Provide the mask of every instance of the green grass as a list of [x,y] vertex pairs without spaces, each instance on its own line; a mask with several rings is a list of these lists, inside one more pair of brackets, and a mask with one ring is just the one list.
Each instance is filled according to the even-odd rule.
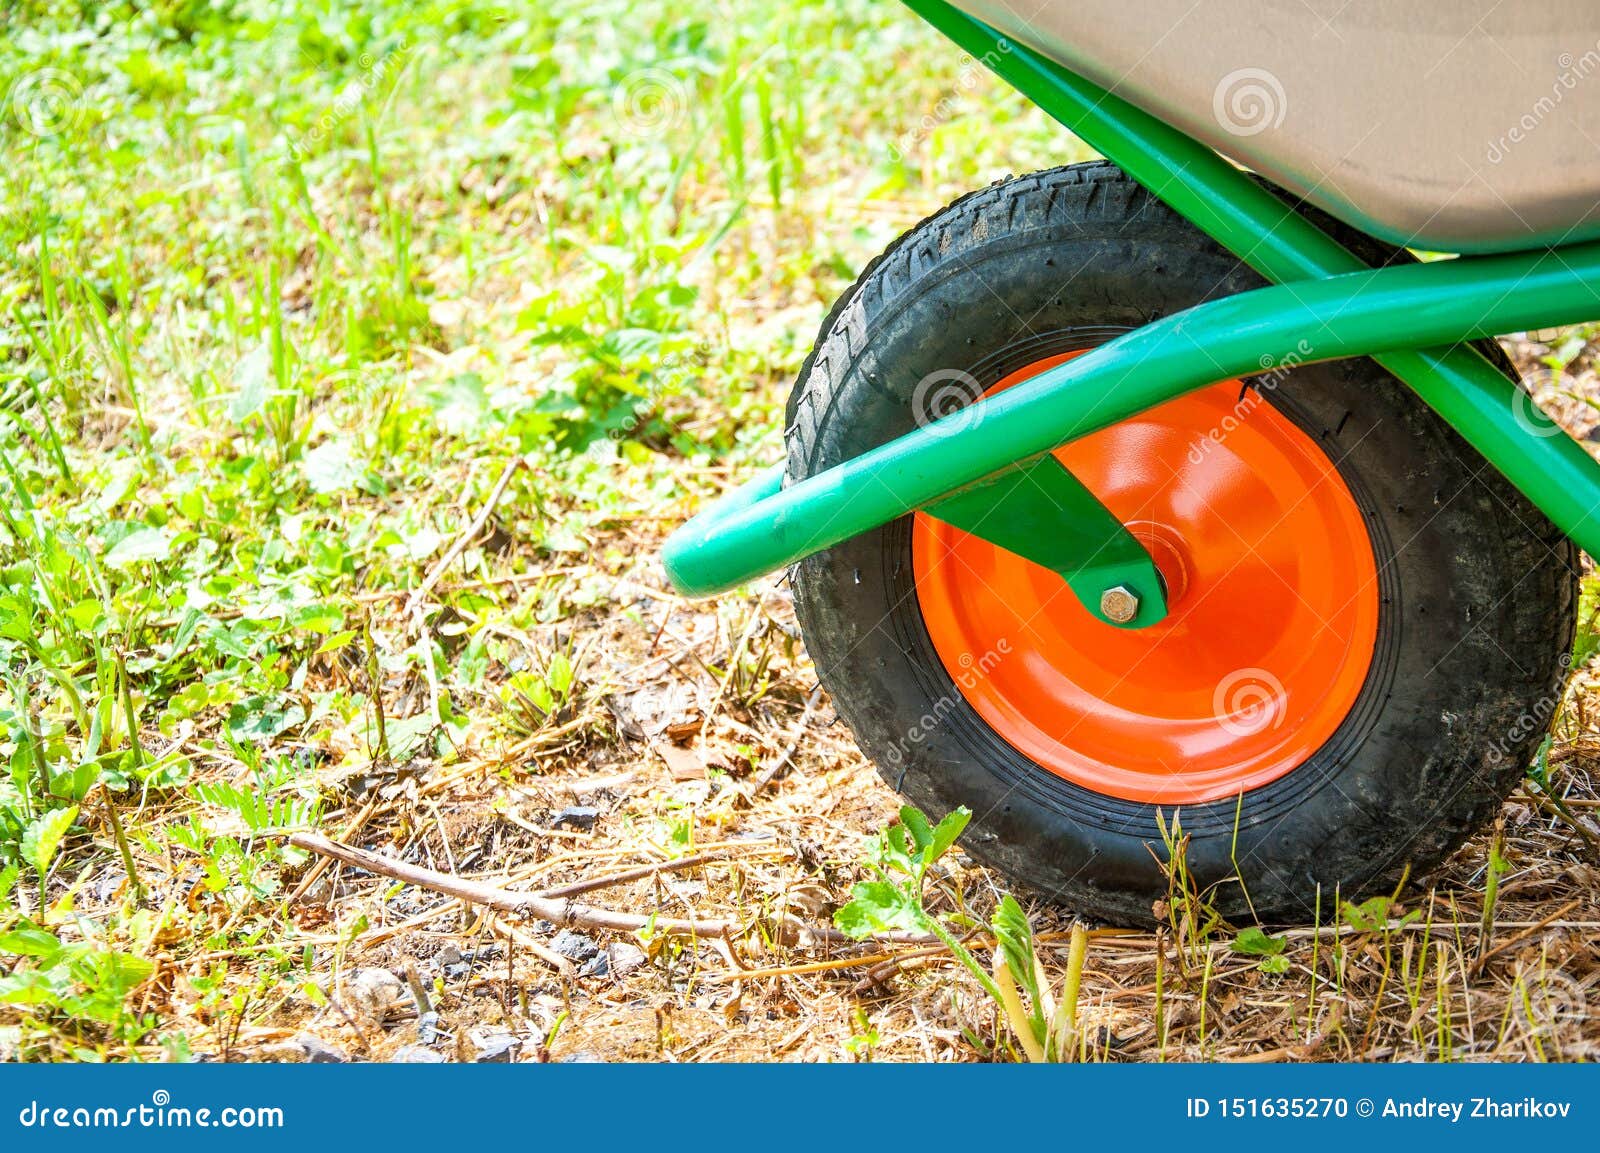
[[[97,1059],[189,1050],[185,1032],[146,992],[161,955],[192,972],[192,1010],[203,1018],[255,1016],[309,975],[307,957],[275,945],[289,926],[283,870],[302,863],[279,834],[318,821],[340,778],[377,760],[448,762],[503,747],[578,707],[586,672],[571,652],[526,655],[516,636],[602,602],[618,577],[647,564],[614,531],[644,512],[669,522],[735,473],[778,455],[782,395],[827,305],[869,255],[945,193],[1066,158],[1042,121],[892,4],[737,0],[709,13],[655,0],[558,5],[449,0],[387,5],[330,0],[157,0],[104,4],[26,1],[0,17],[5,165],[0,175],[0,752],[0,952],[22,957],[0,981],[0,1051]],[[470,542],[432,594],[425,629],[401,609],[514,461],[495,522],[518,547]],[[567,559],[584,572],[540,585],[536,571]]]

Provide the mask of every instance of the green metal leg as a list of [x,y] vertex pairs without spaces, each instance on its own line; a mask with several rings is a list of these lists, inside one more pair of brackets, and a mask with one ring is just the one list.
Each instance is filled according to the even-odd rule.
[[1142,628],[1166,618],[1166,586],[1148,552],[1082,483],[1052,456],[1045,456],[926,507],[926,513],[1059,573],[1086,608],[1103,622],[1125,628]]

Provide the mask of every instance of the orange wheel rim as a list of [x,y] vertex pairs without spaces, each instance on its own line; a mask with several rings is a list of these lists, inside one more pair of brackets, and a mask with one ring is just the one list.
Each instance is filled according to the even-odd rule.
[[[1209,802],[1265,785],[1304,763],[1337,731],[1359,696],[1372,660],[1379,615],[1377,568],[1365,521],[1344,479],[1315,441],[1255,393],[1232,380],[1189,394],[1061,448],[1055,454],[1149,549],[1169,588],[1169,616],[1148,629],[1122,630],[1100,622],[1081,606],[1059,575],[919,512],[913,527],[913,561],[919,605],[936,650],[962,696],[1003,739],[1046,770],[1086,789],[1131,801],[1168,804]],[[992,393],[1078,354],[1070,353],[1039,361],[997,383]]]

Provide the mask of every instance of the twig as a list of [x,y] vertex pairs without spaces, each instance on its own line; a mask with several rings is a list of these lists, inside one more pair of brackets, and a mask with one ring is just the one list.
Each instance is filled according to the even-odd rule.
[[1566,823],[1567,827],[1579,836],[1596,860],[1600,862],[1600,840],[1583,825],[1578,818],[1567,809],[1564,801],[1540,787],[1538,795],[1528,794],[1542,811]]
[[471,522],[453,541],[451,545],[424,577],[423,582],[409,595],[402,615],[408,619],[413,617],[426,596],[468,545],[482,530],[495,509],[516,472],[526,464],[525,457],[519,456],[509,462],[496,482],[487,499]]
[[[575,903],[570,900],[508,890],[414,865],[352,846],[341,844],[316,833],[296,833],[289,838],[290,844],[374,873],[448,895],[468,903],[500,911],[531,915],[559,925],[618,932],[646,931],[667,935],[702,937],[731,937],[745,932],[745,923],[729,919],[700,920],[625,913]],[[790,944],[804,932],[829,943],[861,944],[835,929],[805,924],[792,917],[784,917],[775,927],[778,935]],[[912,944],[930,944],[935,940],[929,935],[898,931],[864,939]]]
[[524,948],[559,972],[564,980],[571,981],[577,977],[577,968],[570,960],[539,942],[499,917],[490,914],[485,923],[493,934]]
[[874,953],[866,956],[841,958],[760,969],[715,972],[706,975],[706,979],[718,981],[738,981],[821,974],[874,965],[878,965],[907,956],[918,956],[943,952],[942,945],[929,949],[920,949],[902,954]]
[[[331,865],[331,858],[324,857],[314,864],[289,898],[289,904],[297,904]],[[357,815],[345,826],[340,835],[344,840],[354,836],[365,824],[377,808],[380,799],[375,789],[374,795]]]
[[700,739],[704,739],[732,681],[738,673],[739,663],[743,658],[756,629],[763,621],[763,612],[770,589],[761,595],[753,609],[751,618],[731,653],[726,672],[721,681],[716,694],[707,710],[700,729]]
[[1482,973],[1489,960],[1515,946],[1541,930],[1553,924],[1582,903],[1582,898],[1574,898],[1557,909],[1547,917],[1529,926],[1478,957],[1473,967],[1473,975],[1476,976]]
[[[548,898],[568,898],[603,888],[626,883],[663,873],[680,871],[728,859],[724,853],[704,853],[638,867],[603,876],[575,882],[543,890],[538,895]],[[758,842],[751,843],[770,850],[776,846]],[[776,845],[779,850],[788,853],[788,849]]]
[[363,620],[362,628],[365,651],[365,670],[375,715],[378,746],[372,757],[374,763],[386,763],[389,759],[389,748],[383,703],[381,677],[371,630],[370,616]]
[[823,689],[823,685],[819,682],[809,695],[800,718],[793,731],[793,737],[776,762],[762,772],[753,784],[750,794],[751,801],[775,779],[791,760],[805,736],[809,722]]
[[[137,775],[145,759],[139,731],[139,724],[124,655],[120,650],[114,653],[133,767]],[[145,889],[135,863],[129,842],[117,811],[116,800],[102,782],[102,794],[108,819],[136,902],[144,903]]]
[[867,995],[883,987],[898,974],[955,961],[954,956],[942,950],[935,951],[929,950],[899,956],[873,967],[851,987],[851,993],[858,996]]

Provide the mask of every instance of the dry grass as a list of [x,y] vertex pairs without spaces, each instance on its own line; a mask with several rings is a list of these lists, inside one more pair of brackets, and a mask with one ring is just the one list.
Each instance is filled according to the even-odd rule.
[[[684,603],[651,580],[649,565],[629,565],[600,608],[565,621],[561,637],[529,635],[534,650],[558,643],[588,655],[579,675],[589,687],[568,713],[489,755],[443,769],[416,762],[362,779],[322,827],[379,853],[511,888],[539,891],[691,855],[707,863],[600,889],[585,898],[614,909],[681,917],[738,919],[753,928],[735,943],[657,938],[635,955],[631,939],[523,923],[337,866],[316,879],[291,908],[331,1003],[320,1008],[296,994],[236,1032],[227,1020],[207,1023],[233,1058],[298,1058],[310,1033],[352,1057],[387,1060],[416,1042],[418,1001],[408,993],[372,1012],[366,988],[373,968],[420,975],[438,1016],[439,1052],[471,1061],[485,1038],[515,1037],[521,1059],[780,1060],[975,1060],[997,1035],[997,1018],[976,984],[939,949],[773,942],[759,930],[779,910],[821,925],[846,898],[869,835],[893,819],[898,805],[821,698],[807,711],[814,678],[797,642],[787,589],[776,584],[713,604]],[[1550,761],[1578,827],[1528,791],[1511,798],[1496,825],[1467,844],[1426,886],[1406,890],[1382,927],[1353,926],[1327,909],[1322,927],[1287,931],[1288,972],[1272,976],[1232,949],[1229,931],[1188,940],[1182,931],[1095,933],[1088,955],[1081,1005],[1094,1058],[1110,1060],[1570,1060],[1600,1057],[1600,869],[1595,850],[1597,736],[1591,722],[1595,674],[1579,672],[1557,725]],[[938,881],[942,904],[988,913],[1004,881],[961,857]],[[1048,964],[1065,960],[1067,911],[1033,907]],[[1487,859],[1494,837],[1506,864],[1488,932],[1483,932]],[[618,529],[613,555],[647,555],[659,538],[640,523]],[[163,1012],[184,1014],[184,978],[210,958],[165,973]],[[593,828],[556,827],[563,811],[579,804],[596,810]],[[786,769],[763,788],[763,767],[788,754]],[[609,956],[606,972],[581,958],[592,947]],[[550,958],[563,945],[578,965]]]

